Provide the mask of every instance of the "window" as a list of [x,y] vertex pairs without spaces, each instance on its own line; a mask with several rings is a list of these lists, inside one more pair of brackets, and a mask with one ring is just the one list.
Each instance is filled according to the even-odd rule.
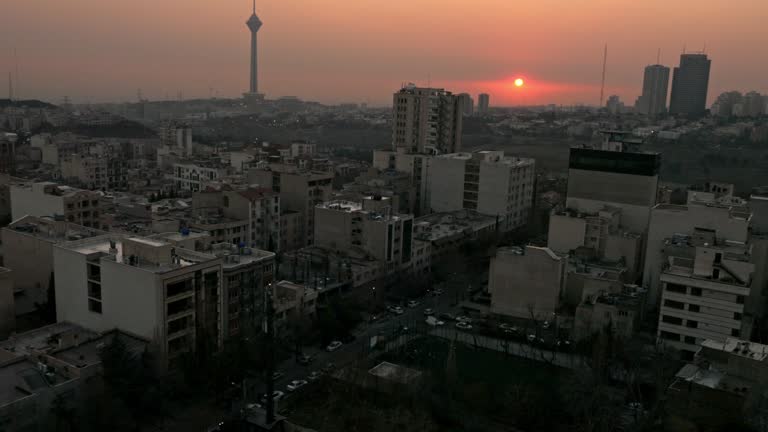
[[191,291],[192,287],[192,283],[191,279],[185,280],[169,284],[167,287],[167,297],[171,297]]
[[734,337],[740,337],[740,330],[738,329],[732,329],[731,334]]
[[691,328],[697,328],[698,326],[698,322],[694,320],[687,320],[686,325],[686,327]]
[[744,300],[745,300],[744,296],[739,295],[736,299],[737,304],[744,304]]
[[88,284],[88,297],[98,300],[102,300],[101,284],[92,282],[93,281],[89,281]]
[[742,319],[742,314],[737,312],[735,312],[733,318],[734,320],[741,321]]
[[667,283],[666,286],[666,291],[678,293],[682,294],[686,294],[686,290],[687,290],[686,286],[672,283]]
[[722,260],[722,253],[719,253],[719,252],[715,254],[714,263],[716,264],[720,264]]
[[185,316],[185,317],[171,321],[168,326],[168,334],[170,335],[184,330],[189,327],[188,322],[190,317]]
[[172,302],[167,305],[167,316],[171,316],[191,309],[191,302],[189,298],[186,298]]
[[691,304],[688,306],[688,310],[691,312],[700,312],[700,306],[698,305]]
[[702,294],[702,289],[700,288],[691,287],[691,295],[696,296],[701,296]]
[[667,307],[683,310],[685,305],[684,303],[672,300],[667,299],[666,301],[665,299],[664,306]]
[[93,299],[89,299],[88,301],[88,305],[89,311],[100,314],[102,313],[102,305],[101,301],[98,301]]
[[682,325],[683,320],[682,319],[682,318],[665,315],[663,316],[662,317],[662,322],[669,324],[678,325]]
[[684,338],[684,342],[688,344],[696,344],[696,338],[691,336],[685,336]]
[[662,339],[678,341],[680,340],[680,335],[677,334],[672,332],[664,331],[660,331],[660,336]]

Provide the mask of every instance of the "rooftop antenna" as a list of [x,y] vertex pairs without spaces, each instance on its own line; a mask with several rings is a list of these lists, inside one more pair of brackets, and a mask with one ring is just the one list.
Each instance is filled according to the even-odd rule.
[[706,54],[706,42],[704,42],[702,53]]
[[657,60],[656,64],[660,64],[660,56],[661,50],[662,49],[658,48],[657,53]]
[[256,6],[256,0],[253,0],[253,12],[254,16],[256,12],[255,4]]
[[681,53],[686,54],[686,46],[685,43],[683,47],[683,52]]
[[8,97],[9,101],[13,101],[13,80],[12,73],[8,71]]
[[428,73],[427,80],[427,87],[430,88],[431,88],[431,73]]
[[606,72],[607,59],[608,51],[607,44],[605,44],[604,51],[604,55],[602,71],[601,87],[600,94],[600,100],[599,107],[603,107],[604,93],[604,88],[605,84]]
[[17,50],[18,49],[14,48],[14,55],[15,69],[14,90],[15,95],[16,99],[19,99],[19,94],[18,90],[19,86],[19,68],[18,61]]

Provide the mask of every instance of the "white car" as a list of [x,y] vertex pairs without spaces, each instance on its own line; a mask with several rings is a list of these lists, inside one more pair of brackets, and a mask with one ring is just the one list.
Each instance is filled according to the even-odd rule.
[[426,308],[424,311],[424,315],[427,316],[433,315],[434,313],[433,309],[430,308]]
[[401,307],[397,306],[392,309],[392,312],[397,315],[401,315],[405,312],[404,311]]
[[317,371],[312,371],[307,377],[309,381],[315,381],[321,378],[322,375],[323,374]]
[[304,380],[292,380],[287,386],[287,391],[292,392],[293,392],[304,386],[308,384],[308,381]]
[[441,326],[445,325],[445,322],[437,319],[433,316],[428,316],[425,320],[425,324],[432,326]]
[[542,324],[542,328],[545,329],[549,329],[550,325],[549,321],[544,321]]
[[[281,391],[274,391],[273,393],[272,400],[276,402],[283,398],[285,394]],[[267,394],[263,394],[260,400],[262,404],[266,404],[267,398]]]
[[410,302],[409,300],[407,304],[409,308],[414,308],[418,306],[419,306],[420,303],[418,301],[412,300]]
[[530,334],[526,336],[528,337],[527,338],[528,342],[534,342],[536,340],[536,336],[534,334]]
[[328,352],[332,352],[337,350],[343,345],[342,342],[338,341],[332,341],[326,348],[326,349]]
[[460,321],[455,324],[456,328],[460,329],[461,330],[470,330],[472,329],[472,325],[469,324],[469,323],[461,321]]

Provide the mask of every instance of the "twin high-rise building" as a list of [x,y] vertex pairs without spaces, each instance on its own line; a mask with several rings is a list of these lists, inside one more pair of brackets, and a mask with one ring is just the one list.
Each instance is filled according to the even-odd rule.
[[410,153],[451,153],[458,152],[461,147],[462,121],[462,103],[460,97],[442,89],[428,88],[422,88],[409,84],[393,95],[393,146],[394,150]]
[[481,93],[478,97],[478,106],[477,110],[478,114],[487,114],[489,109],[489,95],[485,93]]
[[658,115],[666,112],[666,106],[670,68],[658,64],[646,66],[644,73],[643,88],[642,94],[637,100],[635,106],[636,112],[648,115]]
[[462,105],[462,109],[464,116],[472,116],[474,113],[474,101],[471,95],[467,93],[460,93],[459,96]]
[[680,66],[675,68],[673,74],[672,87],[669,112],[672,114],[700,115],[705,113],[711,61],[707,58],[706,54],[700,53],[694,54],[682,54],[680,60]]

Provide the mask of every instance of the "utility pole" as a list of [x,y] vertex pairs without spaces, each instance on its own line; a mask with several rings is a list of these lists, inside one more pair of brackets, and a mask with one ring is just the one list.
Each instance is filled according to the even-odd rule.
[[604,92],[606,73],[607,57],[608,53],[607,44],[605,44],[604,53],[603,65],[602,70],[601,89],[600,92],[600,101],[599,108],[603,108]]
[[266,424],[271,425],[275,420],[275,402],[273,398],[274,388],[274,384],[273,375],[275,367],[274,362],[274,315],[272,289],[271,281],[267,286],[265,304],[265,325],[264,329],[266,338],[267,364],[266,371]]

